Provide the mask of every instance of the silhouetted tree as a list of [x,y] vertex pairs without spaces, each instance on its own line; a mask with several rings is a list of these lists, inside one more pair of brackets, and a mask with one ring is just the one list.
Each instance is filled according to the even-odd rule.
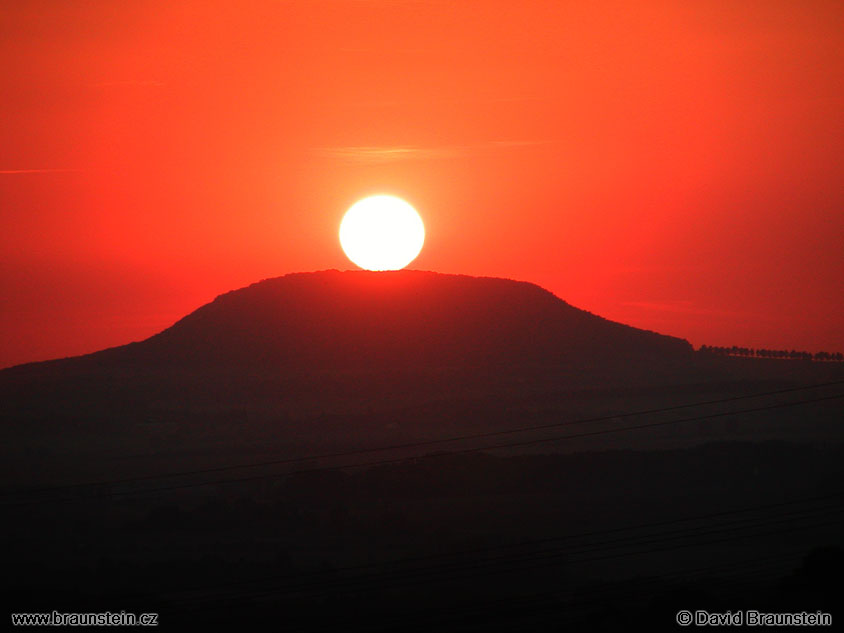
[[807,351],[793,350],[772,350],[764,348],[751,348],[736,346],[725,347],[719,346],[701,345],[698,351],[705,354],[729,356],[734,356],[812,361],[823,362],[844,362],[844,353],[840,352],[833,353],[824,351],[813,353]]

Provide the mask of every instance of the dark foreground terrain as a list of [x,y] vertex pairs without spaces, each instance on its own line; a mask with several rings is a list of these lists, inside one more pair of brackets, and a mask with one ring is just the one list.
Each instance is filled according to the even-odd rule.
[[477,630],[551,630],[567,623],[613,628],[637,619],[651,629],[670,628],[678,609],[792,611],[837,610],[842,590],[844,448],[775,442],[747,443],[728,442],[668,451],[611,451],[556,455],[436,454],[410,461],[345,471],[328,469],[252,481],[136,494],[65,493],[63,502],[39,503],[30,498],[6,512],[4,569],[12,585],[4,597],[15,611],[111,611],[158,612],[163,626],[224,622],[268,623],[286,630]]
[[672,629],[678,610],[794,612],[823,610],[839,620],[844,556],[844,371],[840,363],[716,357],[694,352],[687,342],[613,323],[578,310],[530,284],[410,272],[394,275],[330,272],[273,279],[223,296],[152,339],[94,355],[0,370],[4,601],[8,612],[157,612],[163,628],[204,630],[219,623],[232,630],[502,631]]

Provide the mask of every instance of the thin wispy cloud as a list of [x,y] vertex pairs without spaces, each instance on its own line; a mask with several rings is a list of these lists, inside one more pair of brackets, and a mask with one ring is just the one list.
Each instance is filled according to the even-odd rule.
[[712,316],[739,317],[750,317],[757,318],[763,315],[747,312],[715,309],[697,306],[694,302],[687,300],[665,300],[663,301],[621,301],[621,305],[653,311],[680,314]]
[[161,87],[165,85],[163,82],[155,80],[118,80],[114,81],[108,81],[91,83],[90,85],[94,87],[128,87],[132,86],[145,87]]
[[[542,98],[534,95],[513,95],[509,96],[492,96],[469,98],[465,97],[457,98],[428,97],[427,102],[437,105],[454,105],[463,107],[469,104],[518,103],[523,102],[538,101]],[[377,98],[373,99],[362,99],[350,101],[349,106],[361,108],[379,108],[400,107],[417,104],[418,100],[412,99]]]
[[412,159],[443,158],[450,156],[450,152],[445,149],[436,149],[405,146],[343,146],[337,147],[316,148],[314,152],[317,156],[354,162],[367,163],[385,163]]
[[488,147],[509,148],[530,147],[550,144],[550,141],[544,140],[501,140],[489,142]]
[[535,140],[499,140],[467,145],[444,145],[435,147],[413,146],[343,146],[315,148],[312,153],[323,158],[336,159],[355,163],[376,164],[410,160],[443,159],[462,157],[492,151],[531,147],[549,144],[551,141]]
[[77,172],[81,172],[85,170],[77,168],[33,168],[31,169],[0,169],[0,175],[36,174],[62,173]]

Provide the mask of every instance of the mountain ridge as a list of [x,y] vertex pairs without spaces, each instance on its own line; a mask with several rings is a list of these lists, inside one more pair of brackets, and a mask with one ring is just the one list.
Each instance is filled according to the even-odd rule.
[[15,366],[0,371],[0,375],[27,367],[89,363],[191,364],[258,365],[298,364],[301,368],[356,368],[415,362],[423,365],[544,364],[590,358],[683,356],[694,351],[686,340],[616,322],[575,307],[537,284],[509,279],[411,270],[377,272],[333,269],[271,277],[221,294],[148,339],[83,355]]

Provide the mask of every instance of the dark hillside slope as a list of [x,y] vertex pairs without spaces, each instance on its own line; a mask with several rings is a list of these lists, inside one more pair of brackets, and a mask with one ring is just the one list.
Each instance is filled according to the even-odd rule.
[[411,271],[381,273],[328,271],[269,279],[223,295],[144,343],[122,351],[123,358],[144,362],[268,364],[314,369],[366,369],[397,365],[448,366],[476,366],[488,363],[515,364],[527,363],[554,364],[562,361],[639,356],[664,357],[691,353],[688,342],[612,322],[573,307],[540,287],[525,282]]

